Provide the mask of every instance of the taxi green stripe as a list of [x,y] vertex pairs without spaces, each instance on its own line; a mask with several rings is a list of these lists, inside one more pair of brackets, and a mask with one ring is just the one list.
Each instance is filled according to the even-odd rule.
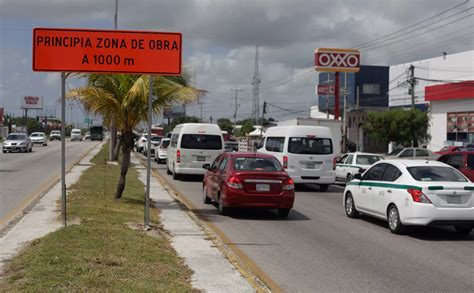
[[413,189],[422,190],[422,188],[418,186],[408,185],[398,184],[390,183],[374,182],[358,181],[356,182],[352,181],[347,184],[349,185],[356,185],[363,186],[380,187],[390,188],[401,189],[407,189],[411,188]]

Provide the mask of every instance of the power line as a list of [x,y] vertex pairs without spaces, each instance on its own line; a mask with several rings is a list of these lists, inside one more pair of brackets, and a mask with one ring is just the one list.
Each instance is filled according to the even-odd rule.
[[468,3],[470,1],[466,1],[464,2],[456,5],[452,7],[442,11],[434,15],[419,21],[413,24],[394,32],[388,34],[379,38],[356,45],[354,48],[359,48],[364,47],[369,44],[373,43],[377,41],[394,35],[407,30],[429,20],[453,10],[463,5]]
[[244,90],[242,89],[232,89],[230,90],[235,92],[235,100],[234,104],[235,108],[233,117],[234,119],[234,123],[233,125],[235,130],[237,117],[238,106],[239,108],[238,99],[238,92],[242,92]]
[[[473,37],[473,33],[469,33],[461,36],[457,36],[456,38],[448,39],[443,42],[439,43],[439,38],[433,41],[423,42],[420,46],[412,47],[407,50],[399,51],[395,54],[383,55],[376,56],[371,58],[371,57],[367,58],[373,62],[384,59],[388,57],[401,56],[409,54],[413,55],[414,53],[422,51],[424,52],[433,50],[435,48],[442,46],[446,44],[452,44],[453,42],[460,41],[471,38]],[[474,25],[471,25],[458,30],[455,34],[463,30],[474,27]],[[419,49],[424,47],[429,44],[433,44],[429,48]],[[447,34],[448,36],[452,36],[454,34]]]
[[467,18],[474,15],[474,12],[463,17],[450,22],[436,27],[431,29],[430,30],[419,33],[412,36],[407,37],[400,40],[399,40],[378,46],[367,48],[360,51],[368,51],[384,47],[390,45],[408,40],[435,30],[442,28],[454,23],[458,22]]

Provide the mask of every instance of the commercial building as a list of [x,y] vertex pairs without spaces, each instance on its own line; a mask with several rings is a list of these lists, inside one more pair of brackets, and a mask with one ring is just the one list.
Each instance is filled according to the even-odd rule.
[[447,145],[464,145],[474,142],[474,50],[453,54],[444,54],[439,57],[392,66],[390,68],[389,107],[411,107],[412,98],[406,81],[409,76],[408,70],[412,64],[416,81],[415,90],[415,104],[417,108],[428,111],[430,118],[430,133],[431,139],[427,146],[430,149],[436,151]]
[[[384,108],[388,107],[388,98],[387,94],[389,83],[389,66],[378,66],[360,65],[360,71],[356,73],[341,73],[340,76],[340,101],[339,99],[341,114],[344,104],[343,94],[347,75],[347,82],[346,87],[348,88],[346,105],[348,109],[357,108],[357,89],[359,89],[359,98],[358,105],[360,108],[369,107],[377,107]],[[318,104],[320,112],[325,112],[334,113],[334,95],[318,95]],[[334,73],[321,72],[319,75],[319,84],[322,85],[329,84],[333,85],[335,80]]]

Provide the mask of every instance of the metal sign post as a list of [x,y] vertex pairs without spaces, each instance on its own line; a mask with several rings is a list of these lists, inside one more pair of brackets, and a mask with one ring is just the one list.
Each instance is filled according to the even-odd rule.
[[147,138],[147,164],[146,169],[147,167],[146,184],[145,204],[144,223],[144,227],[146,230],[149,226],[150,217],[149,216],[149,212],[150,190],[150,184],[151,162],[151,138],[152,116],[152,107],[153,85],[153,77],[151,74],[149,77],[149,90],[148,105]]
[[62,222],[65,227],[67,225],[66,216],[66,192],[65,171],[65,139],[66,141],[65,132],[65,103],[66,96],[65,89],[66,73],[62,71],[61,76],[61,201],[62,205],[61,206]]

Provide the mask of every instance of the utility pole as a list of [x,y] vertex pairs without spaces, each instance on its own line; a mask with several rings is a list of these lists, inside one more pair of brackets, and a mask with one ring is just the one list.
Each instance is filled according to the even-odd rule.
[[200,106],[200,121],[202,124],[203,120],[203,112],[202,114],[203,110],[203,105],[202,101],[198,101],[198,102]]
[[238,92],[240,92],[244,90],[242,89],[232,89],[230,90],[235,92],[234,107],[235,107],[233,116],[234,120],[233,126],[234,132],[236,128],[237,112],[239,106],[238,101]]
[[256,51],[255,60],[254,70],[254,74],[252,83],[253,89],[253,94],[252,111],[252,115],[255,121],[255,125],[259,124],[258,123],[260,111],[259,110],[259,85],[261,81],[259,77],[258,54],[258,45],[255,46]]
[[71,118],[70,116],[71,122],[71,127],[73,127],[73,103],[71,100],[69,103],[71,114]]
[[347,73],[344,73],[344,88],[343,99],[344,97],[343,106],[343,152],[347,152],[347,126],[346,128],[347,122]]
[[210,122],[212,125],[213,121],[213,118],[211,114],[210,118]]
[[[329,119],[329,94],[327,94],[326,97],[326,107],[327,119]],[[327,73],[327,84],[329,84],[330,80],[330,75],[331,74]]]
[[357,86],[356,91],[356,109],[359,110],[359,100],[360,102],[359,97],[359,86]]
[[263,124],[264,116],[266,113],[267,104],[265,100],[263,103],[262,116],[261,121],[261,125],[260,138],[262,138],[263,134]]
[[414,71],[415,67],[412,65],[410,65],[409,69],[409,73],[410,75],[408,80],[409,86],[410,84],[411,102],[411,108],[414,109],[415,109],[415,88],[416,80],[414,76]]

